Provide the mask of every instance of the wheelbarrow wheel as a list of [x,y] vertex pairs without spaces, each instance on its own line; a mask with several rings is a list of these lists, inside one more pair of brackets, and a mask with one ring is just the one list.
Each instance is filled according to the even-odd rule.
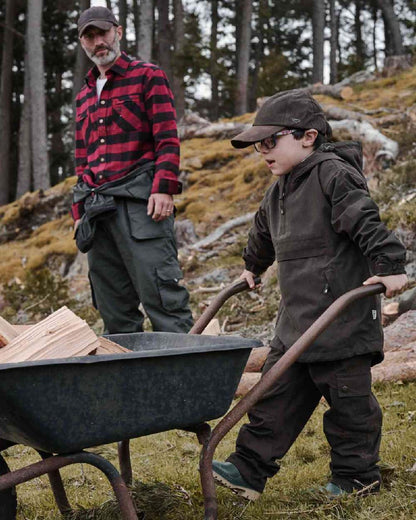
[[[15,487],[0,491],[0,516],[1,520],[16,520],[17,505],[17,501],[16,492]],[[0,476],[5,474],[10,471],[3,457],[0,454]]]

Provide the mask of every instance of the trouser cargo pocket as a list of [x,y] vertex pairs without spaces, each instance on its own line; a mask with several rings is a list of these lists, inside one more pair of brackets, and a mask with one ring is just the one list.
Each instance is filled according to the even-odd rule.
[[178,265],[172,264],[156,267],[157,280],[162,307],[167,311],[176,311],[184,308],[187,306],[189,297],[185,288],[179,284],[180,281],[183,277],[182,272]]

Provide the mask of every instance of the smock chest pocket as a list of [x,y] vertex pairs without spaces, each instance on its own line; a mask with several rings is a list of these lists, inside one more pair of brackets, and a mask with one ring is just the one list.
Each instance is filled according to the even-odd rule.
[[275,243],[276,258],[278,262],[323,256],[327,253],[327,248],[325,239],[321,236],[312,236],[314,237],[301,238],[303,237],[294,238],[278,239]]
[[142,127],[142,122],[144,115],[140,107],[140,98],[139,94],[132,94],[130,95],[122,96],[112,99],[112,123],[116,130],[122,130],[126,132],[139,131]]

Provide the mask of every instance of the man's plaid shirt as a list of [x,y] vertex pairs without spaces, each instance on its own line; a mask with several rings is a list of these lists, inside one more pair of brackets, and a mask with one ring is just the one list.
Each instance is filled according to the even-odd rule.
[[[181,184],[178,180],[179,166],[179,142],[176,123],[176,115],[173,103],[173,96],[164,72],[155,65],[131,59],[124,52],[106,73],[107,79],[98,102],[97,100],[96,81],[99,74],[97,67],[92,68],[86,76],[86,83],[77,96],[76,105],[76,174],[92,188],[122,177],[149,161],[155,161],[155,174],[151,193],[177,194],[181,192]],[[83,213],[82,203],[72,204],[72,215],[75,220],[80,218]]]

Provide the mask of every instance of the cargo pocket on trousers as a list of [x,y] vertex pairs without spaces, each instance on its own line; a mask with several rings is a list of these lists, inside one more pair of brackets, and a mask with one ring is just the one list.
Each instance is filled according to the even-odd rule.
[[126,205],[131,236],[136,240],[144,240],[171,236],[173,228],[173,216],[170,217],[159,222],[155,222],[147,213],[147,202],[141,201],[127,200]]
[[370,395],[371,391],[371,378],[368,374],[364,373],[360,373],[358,374],[352,374],[350,375],[340,374],[336,376],[337,384],[337,392],[338,398],[357,397],[365,397]]
[[182,309],[188,304],[188,294],[186,290],[183,286],[179,285],[179,281],[183,278],[182,272],[178,265],[173,264],[167,265],[156,267],[157,279],[160,297],[163,308],[167,311],[174,311]]

